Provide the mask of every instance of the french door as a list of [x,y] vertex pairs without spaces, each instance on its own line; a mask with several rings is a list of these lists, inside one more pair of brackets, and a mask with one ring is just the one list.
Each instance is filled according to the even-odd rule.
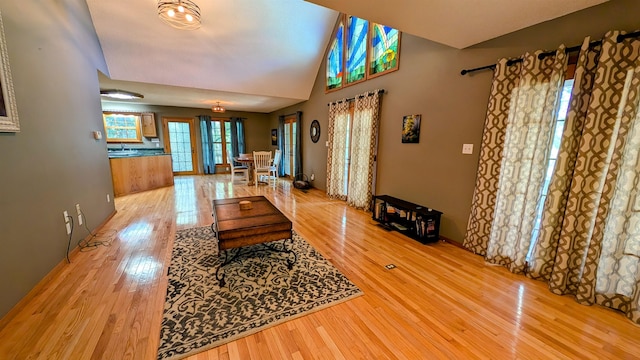
[[296,146],[297,133],[298,129],[297,130],[296,116],[285,118],[284,127],[284,152],[283,156],[282,161],[284,172],[287,177],[294,178],[296,174],[295,173],[296,154],[295,150]]
[[197,173],[196,163],[195,132],[194,120],[191,118],[163,118],[164,140],[165,152],[171,154],[173,171],[174,175],[193,175]]

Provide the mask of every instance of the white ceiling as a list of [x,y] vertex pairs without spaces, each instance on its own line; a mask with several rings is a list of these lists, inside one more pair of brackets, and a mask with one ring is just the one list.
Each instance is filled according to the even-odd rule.
[[114,88],[141,93],[146,98],[132,102],[161,105],[208,108],[218,102],[229,110],[261,112],[270,112],[308,99],[339,11],[397,28],[401,31],[457,48],[464,48],[511,32],[607,1],[603,0],[386,0],[308,0],[193,0],[199,5],[202,15],[202,28],[193,31],[177,30],[163,23],[157,16],[156,0],[86,0],[109,70],[108,77],[100,77],[101,89]]

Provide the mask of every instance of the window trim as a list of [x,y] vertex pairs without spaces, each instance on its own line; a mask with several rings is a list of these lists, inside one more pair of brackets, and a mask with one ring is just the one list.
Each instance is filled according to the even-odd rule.
[[[105,134],[105,138],[107,143],[142,143],[141,123],[142,113],[135,112],[119,111],[103,111],[103,123]],[[107,125],[106,118],[111,115],[117,115],[134,116],[136,124],[135,126],[136,134],[136,139],[120,138],[108,138],[108,129],[113,127]]]

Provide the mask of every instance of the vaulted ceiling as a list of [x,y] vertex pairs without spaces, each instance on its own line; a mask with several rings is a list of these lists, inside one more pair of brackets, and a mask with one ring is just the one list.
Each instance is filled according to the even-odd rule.
[[110,73],[100,77],[101,88],[115,88],[141,93],[146,97],[135,102],[160,105],[208,108],[218,102],[228,109],[241,111],[270,112],[308,99],[339,12],[346,13],[397,28],[401,31],[456,48],[463,48],[607,1],[603,0],[537,0],[533,1],[493,0],[352,0],[348,1],[332,0],[194,0],[202,11],[202,27],[191,31],[173,29],[157,17],[157,0],[86,0]]

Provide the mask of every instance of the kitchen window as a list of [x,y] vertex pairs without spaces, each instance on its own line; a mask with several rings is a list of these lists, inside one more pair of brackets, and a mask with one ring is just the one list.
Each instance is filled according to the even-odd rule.
[[109,143],[138,143],[142,142],[141,127],[141,115],[138,113],[105,113],[103,115],[103,119],[106,137],[106,141]]

